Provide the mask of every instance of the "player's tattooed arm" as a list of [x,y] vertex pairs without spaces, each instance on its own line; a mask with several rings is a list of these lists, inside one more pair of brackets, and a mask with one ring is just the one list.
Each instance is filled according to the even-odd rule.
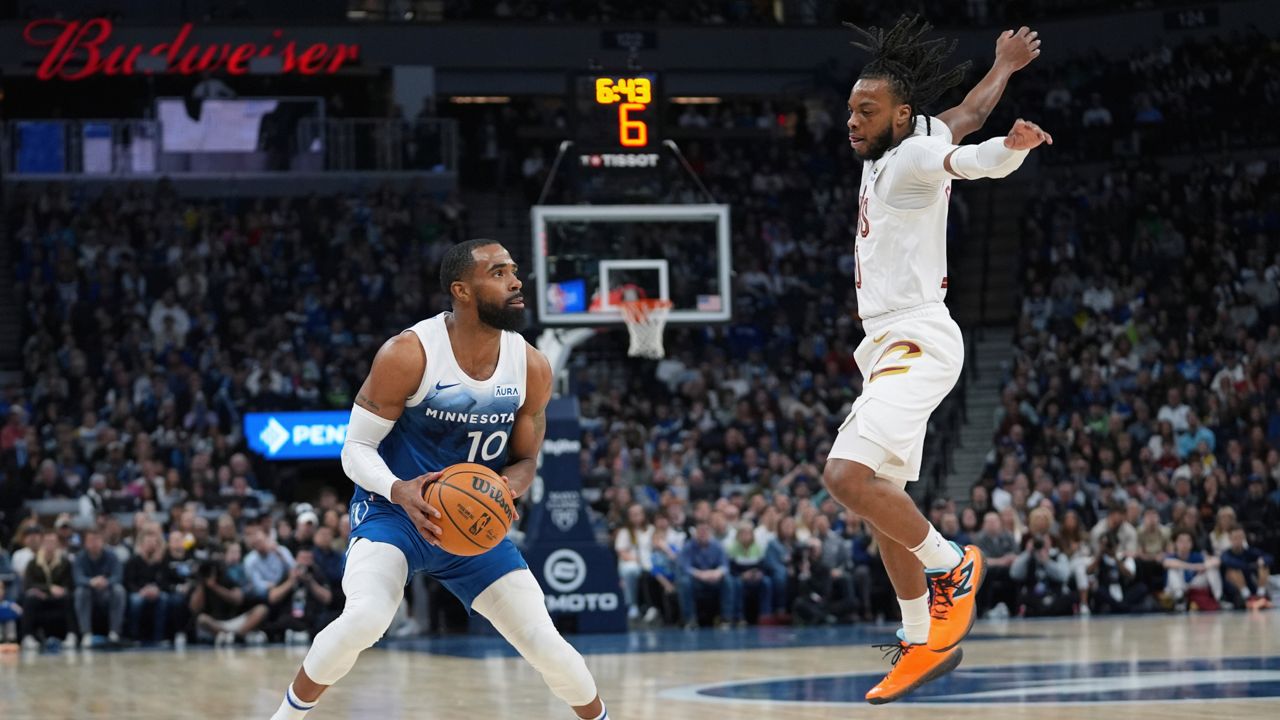
[[376,403],[363,393],[358,393],[355,403],[368,409],[373,412],[377,413],[381,409],[379,404]]

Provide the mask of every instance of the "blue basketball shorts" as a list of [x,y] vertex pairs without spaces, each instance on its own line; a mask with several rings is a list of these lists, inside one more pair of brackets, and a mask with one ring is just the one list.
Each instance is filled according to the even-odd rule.
[[410,578],[417,573],[425,573],[439,581],[462,602],[470,614],[473,600],[494,582],[505,575],[528,567],[522,555],[510,539],[505,539],[492,549],[478,556],[460,556],[449,553],[428,543],[401,508],[379,497],[352,503],[350,507],[351,535],[352,541],[358,538],[390,544],[402,551],[408,563]]

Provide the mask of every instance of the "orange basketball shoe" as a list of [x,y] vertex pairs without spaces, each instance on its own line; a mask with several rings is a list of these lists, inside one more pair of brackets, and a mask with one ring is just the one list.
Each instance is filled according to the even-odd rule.
[[877,705],[892,702],[910,693],[919,687],[952,671],[959,665],[963,657],[963,651],[959,646],[943,652],[933,652],[924,644],[914,645],[906,642],[903,632],[899,629],[897,643],[874,646],[885,652],[885,657],[890,659],[892,666],[888,674],[866,694],[865,698],[871,704]]
[[952,649],[966,636],[974,624],[977,613],[977,595],[986,574],[985,557],[977,546],[969,545],[962,549],[956,546],[962,557],[960,562],[955,568],[945,571],[927,571],[932,587],[932,596],[930,604],[931,621],[928,644],[930,650],[939,653]]

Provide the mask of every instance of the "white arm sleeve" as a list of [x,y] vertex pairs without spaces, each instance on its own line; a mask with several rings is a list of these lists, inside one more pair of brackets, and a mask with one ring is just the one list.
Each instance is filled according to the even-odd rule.
[[[904,176],[904,181],[908,176],[920,181],[936,182],[948,179],[1002,178],[1010,174],[1020,166],[1030,150],[1010,150],[1003,145],[1005,137],[995,137],[976,145],[953,145],[938,138],[923,138],[904,145],[904,154],[910,165],[912,171]],[[946,159],[949,154],[953,173],[946,170]]]
[[961,178],[968,179],[991,178],[1004,178],[1020,167],[1030,150],[1010,150],[1004,146],[1005,137],[995,137],[976,145],[960,145],[951,155],[950,166]]
[[345,441],[341,453],[341,461],[344,472],[358,485],[368,491],[390,500],[393,484],[400,480],[392,472],[377,451],[381,442],[391,430],[395,423],[358,406],[353,406]]

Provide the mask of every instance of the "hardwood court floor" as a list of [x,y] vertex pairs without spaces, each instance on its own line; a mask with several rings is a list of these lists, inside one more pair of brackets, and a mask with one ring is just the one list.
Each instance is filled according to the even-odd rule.
[[[867,645],[888,639],[890,627],[867,627],[802,630],[766,628],[737,631],[669,631],[571,638],[584,651],[615,720],[713,720],[775,718],[815,720],[874,716],[906,720],[947,718],[1162,720],[1280,717],[1280,612],[980,623],[965,644],[965,661],[957,671],[902,702],[876,709],[860,699],[886,668],[880,654]],[[87,652],[0,657],[0,720],[103,719],[269,718],[303,655],[301,648],[266,647],[216,650]],[[421,718],[425,720],[571,720],[574,715],[548,692],[537,674],[494,637],[459,637],[410,642],[369,651],[309,716],[312,720]]]

